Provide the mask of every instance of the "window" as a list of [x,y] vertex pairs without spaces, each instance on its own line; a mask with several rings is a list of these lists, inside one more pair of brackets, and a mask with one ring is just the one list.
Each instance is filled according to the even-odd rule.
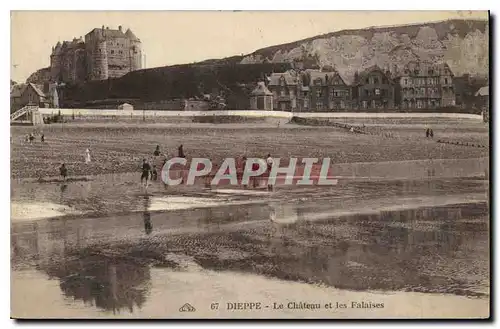
[[340,102],[340,107],[341,109],[345,109],[345,103],[342,99]]
[[304,100],[304,108],[308,108],[309,104],[309,101],[306,97]]
[[111,54],[114,54],[114,50],[111,50]]
[[376,90],[375,88],[375,95],[379,96],[380,94],[381,96],[381,91],[378,87]]
[[445,78],[445,84],[448,84],[448,78]]
[[316,109],[318,110],[322,110],[323,108],[323,103],[321,102],[317,102],[316,105]]
[[281,86],[284,86],[285,84],[285,79],[282,77],[281,76],[280,82]]
[[379,83],[379,79],[376,77],[374,77],[374,84],[378,84]]
[[364,91],[364,95],[367,96],[369,96],[369,94],[368,90],[365,89]]
[[368,102],[367,101],[363,101],[362,104],[363,108],[365,108],[365,110],[368,106]]
[[330,91],[330,98],[333,98],[335,95],[335,91],[336,90],[332,89]]
[[285,89],[282,89],[280,94],[281,96],[285,96],[286,94],[286,93]]
[[430,74],[428,75],[433,75],[434,73],[433,69],[429,69],[428,73]]
[[321,90],[317,90],[316,93],[316,97],[318,98],[322,97],[322,91]]
[[294,97],[294,90],[292,90],[294,89],[290,90],[290,97]]
[[408,79],[405,78],[404,81],[404,85],[408,85]]
[[366,82],[366,84],[369,84],[369,79],[367,77]]
[[287,103],[284,102],[280,103],[280,107],[282,111],[285,111],[286,109],[286,104]]

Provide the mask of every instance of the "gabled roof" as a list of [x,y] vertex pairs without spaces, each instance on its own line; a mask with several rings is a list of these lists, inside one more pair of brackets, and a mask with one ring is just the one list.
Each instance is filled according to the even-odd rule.
[[40,87],[33,83],[29,83],[28,85],[32,87],[37,94],[41,97],[46,97],[46,96],[42,91],[40,88]]
[[280,80],[283,76],[286,85],[296,85],[298,81],[297,82],[297,77],[292,75],[291,73],[287,71],[288,72],[278,73],[272,73],[269,79],[269,85],[280,85]]
[[481,87],[477,92],[475,96],[489,96],[489,86],[483,86],[485,87]]
[[263,82],[258,82],[257,86],[251,93],[252,96],[260,96],[273,95],[271,91],[267,88]]
[[385,72],[377,65],[373,65],[360,72],[358,76],[358,80],[353,82],[353,84],[358,85],[362,83],[360,82],[365,80],[364,79],[372,73],[375,72],[379,72],[383,74],[386,77],[390,83],[394,83],[394,81],[392,77]]
[[[434,63],[427,61],[411,61],[405,65],[400,75],[405,76],[415,76],[442,75],[448,72],[453,76],[453,73],[447,63]],[[429,70],[433,70],[433,74],[429,74]],[[418,70],[418,73],[415,73],[415,70]]]
[[[320,79],[322,85],[332,84],[331,82],[336,80],[341,82],[340,83],[340,84],[347,85],[344,78],[336,71],[330,72],[322,72],[318,70],[308,69],[304,72],[309,75],[310,79],[310,82],[309,80],[311,86],[315,84],[314,82]],[[326,81],[326,77],[328,77],[328,82]]]

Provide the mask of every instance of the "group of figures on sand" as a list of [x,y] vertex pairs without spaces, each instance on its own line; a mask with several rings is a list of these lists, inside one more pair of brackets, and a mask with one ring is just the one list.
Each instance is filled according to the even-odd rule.
[[[141,184],[145,184],[145,188],[149,186],[149,181],[158,181],[158,168],[162,169],[168,160],[167,156],[161,152],[159,144],[157,145],[155,150],[153,153],[153,159],[150,161],[144,157],[141,168]],[[259,185],[260,178],[268,177],[271,171],[274,160],[269,153],[265,159],[267,167],[265,173],[261,175],[262,177],[251,176],[249,184],[255,188]],[[245,170],[249,170],[246,166],[247,157],[243,156],[237,164],[238,179],[241,179]],[[177,158],[186,158],[182,144],[178,148]],[[255,172],[259,170],[259,164],[253,162],[251,170]],[[184,181],[184,177],[181,173],[181,185]],[[272,191],[272,186],[268,184],[268,189]],[[211,175],[206,175],[207,180],[211,178]],[[245,185],[246,189],[249,186]]]
[[[148,187],[149,181],[158,181],[158,168],[163,168],[168,159],[166,155],[160,151],[160,145],[157,145],[155,150],[153,153],[153,158],[150,162],[144,157],[143,162],[141,168],[142,171],[141,176],[141,183],[145,183],[145,186]],[[178,148],[178,157],[183,158],[185,157],[182,143]]]

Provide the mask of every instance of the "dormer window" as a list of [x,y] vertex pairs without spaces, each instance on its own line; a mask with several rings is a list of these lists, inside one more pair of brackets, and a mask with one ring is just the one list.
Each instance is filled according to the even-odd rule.
[[285,84],[285,80],[283,76],[282,76],[280,80],[280,83],[283,87]]

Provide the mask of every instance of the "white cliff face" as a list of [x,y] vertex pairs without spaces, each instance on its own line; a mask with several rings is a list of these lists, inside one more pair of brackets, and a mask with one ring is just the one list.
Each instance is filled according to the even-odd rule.
[[[351,80],[356,70],[362,70],[370,66],[374,65],[393,70],[395,64],[399,70],[410,61],[430,61],[438,63],[445,62],[449,64],[455,75],[461,75],[465,73],[487,75],[489,70],[488,61],[488,27],[484,33],[477,29],[468,32],[465,37],[461,37],[453,24],[444,27],[448,33],[438,32],[435,28],[428,26],[421,26],[412,37],[407,34],[399,34],[395,32],[375,32],[368,39],[360,35],[341,35],[328,38],[320,38],[314,39],[288,51],[284,49],[276,51],[271,58],[273,62],[289,62],[309,56],[317,56],[318,64],[321,66],[332,65]],[[255,62],[260,62],[254,54],[244,58],[242,63]],[[441,40],[438,34],[442,35]]]

